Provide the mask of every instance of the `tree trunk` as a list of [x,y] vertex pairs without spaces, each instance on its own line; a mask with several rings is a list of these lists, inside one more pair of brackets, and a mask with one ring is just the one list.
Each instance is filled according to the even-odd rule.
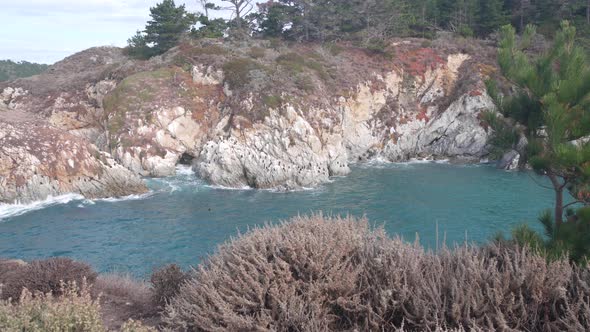
[[548,176],[551,181],[554,188],[556,197],[555,199],[554,216],[555,220],[556,230],[560,230],[559,229],[563,223],[563,194],[564,184],[560,183],[557,176],[553,173],[549,173]]
[[521,0],[520,5],[520,32],[522,33],[524,30],[524,8],[525,6],[524,1],[526,0]]
[[241,9],[239,5],[236,5],[235,11],[236,15],[237,28],[240,32],[242,29],[240,13]]

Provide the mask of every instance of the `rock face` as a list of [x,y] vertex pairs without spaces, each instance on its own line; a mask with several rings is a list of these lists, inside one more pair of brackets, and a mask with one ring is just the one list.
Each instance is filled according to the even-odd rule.
[[[289,104],[271,110],[264,120],[245,127],[239,124],[248,121],[234,117],[232,124],[227,117],[219,124],[213,139],[208,142],[194,165],[195,171],[211,183],[229,187],[277,188],[290,189],[316,186],[327,181],[332,175],[346,175],[349,171],[349,163],[378,158],[395,162],[407,161],[413,158],[438,159],[450,158],[466,162],[478,161],[488,153],[486,149],[489,133],[482,125],[480,112],[495,109],[492,99],[485,93],[482,81],[478,81],[449,105],[441,109],[440,105],[456,88],[459,68],[470,58],[464,54],[454,54],[419,76],[394,70],[384,76],[376,75],[369,80],[358,85],[354,94],[348,98],[342,97],[332,102],[332,108],[320,108],[305,110]],[[242,107],[247,109],[249,102],[245,100]]]
[[42,121],[3,122],[0,128],[0,202],[5,203],[21,202],[21,204],[67,193],[77,193],[89,198],[98,198],[128,195],[134,193],[145,193],[147,189],[139,177],[118,164],[107,155],[83,139],[52,127]]
[[[376,159],[398,162],[413,159],[452,159],[467,162],[478,161],[487,155],[486,145],[490,134],[480,119],[480,112],[494,109],[493,101],[486,94],[484,80],[493,63],[472,52],[468,54],[459,46],[442,45],[424,48],[421,40],[407,40],[392,43],[393,58],[371,55],[364,51],[347,47],[337,56],[316,45],[303,45],[278,48],[262,44],[255,56],[251,54],[251,48],[206,41],[201,44],[187,43],[149,61],[133,61],[124,57],[119,49],[109,48],[92,49],[73,56],[57,64],[46,73],[33,78],[0,84],[0,106],[11,110],[0,116],[3,147],[1,201],[29,200],[64,192],[77,192],[89,197],[120,195],[146,191],[137,176],[166,176],[174,174],[177,162],[192,163],[194,170],[211,184],[232,187],[297,189],[316,186],[328,181],[331,176],[348,174],[351,163]],[[23,135],[36,122],[43,130],[28,138]],[[6,120],[17,111],[26,122],[16,124]],[[43,168],[46,162],[54,166]]]
[[497,168],[505,170],[514,170],[518,169],[520,161],[520,154],[518,151],[514,150],[510,150],[503,155],[502,159],[498,161],[497,166]]
[[[312,126],[291,107],[287,107],[284,116],[273,110],[263,123],[258,123],[246,130],[232,129],[227,136],[212,140],[205,145],[201,154],[194,164],[194,168],[200,175],[211,183],[229,187],[276,188],[291,189],[305,187],[313,187],[328,181],[329,177],[335,175],[344,175],[348,173],[347,157],[341,135],[318,135]],[[227,126],[228,117],[218,125],[218,130],[222,133],[222,128]]]

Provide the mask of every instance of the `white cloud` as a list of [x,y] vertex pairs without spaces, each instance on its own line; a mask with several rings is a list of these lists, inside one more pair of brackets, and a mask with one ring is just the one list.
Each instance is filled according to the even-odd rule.
[[[12,0],[0,0],[0,59],[24,60],[47,63],[53,63],[75,52],[94,46],[109,45],[122,46],[126,45],[126,40],[138,30],[142,29],[149,18],[149,9],[162,0],[28,0],[24,1]],[[188,10],[197,12],[200,8],[197,0],[191,0],[183,1],[177,0],[177,3],[185,3]]]

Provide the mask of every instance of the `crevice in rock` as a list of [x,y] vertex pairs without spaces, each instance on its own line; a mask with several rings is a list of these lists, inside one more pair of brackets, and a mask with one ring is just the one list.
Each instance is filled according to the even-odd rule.
[[190,166],[195,158],[194,156],[186,152],[182,154],[178,161],[178,164],[182,165],[186,165]]

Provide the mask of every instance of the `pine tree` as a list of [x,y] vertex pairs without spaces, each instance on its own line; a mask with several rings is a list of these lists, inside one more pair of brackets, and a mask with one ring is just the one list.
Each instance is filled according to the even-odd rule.
[[150,8],[150,13],[151,19],[148,23],[145,30],[145,40],[148,44],[152,43],[151,51],[153,55],[159,55],[176,46],[182,33],[187,32],[197,21],[197,17],[193,14],[186,12],[185,5],[177,6],[173,0],[163,0],[163,2],[158,4],[154,7]]
[[477,27],[477,33],[481,36],[485,36],[497,30],[498,28],[507,23],[507,16],[504,11],[503,6],[503,0],[478,0]]
[[[575,44],[576,29],[565,20],[556,35],[552,47],[543,55],[536,59],[529,56],[525,52],[534,34],[534,27],[528,26],[522,38],[518,42],[513,26],[504,26],[501,30],[501,39],[498,58],[500,66],[504,74],[519,87],[519,93],[536,102],[539,106],[541,122],[537,128],[529,128],[529,160],[532,167],[540,174],[548,177],[555,192],[554,221],[557,232],[564,223],[564,214],[567,207],[575,204],[590,205],[590,145],[587,138],[590,134],[590,67],[586,58],[586,52]],[[564,193],[567,189],[576,200],[572,203],[564,204]]]

